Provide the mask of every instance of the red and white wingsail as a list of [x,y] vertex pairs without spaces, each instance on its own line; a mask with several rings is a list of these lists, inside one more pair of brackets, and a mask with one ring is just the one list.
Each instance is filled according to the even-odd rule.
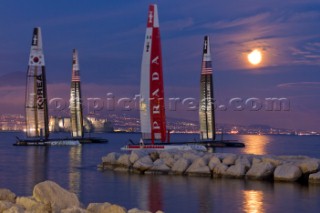
[[28,137],[41,137],[48,138],[49,134],[48,121],[47,90],[46,87],[46,82],[45,63],[42,45],[41,28],[34,28],[32,39],[31,50],[30,52],[29,63],[27,74],[26,104],[25,106],[26,112],[26,129]]
[[166,141],[166,126],[165,115],[164,92],[163,83],[162,60],[160,36],[159,23],[157,5],[153,4],[149,6],[149,8],[146,33],[144,46],[142,63],[141,70],[141,74],[140,93],[141,95],[140,112],[141,130],[143,139],[151,139],[152,143],[157,139],[161,140],[162,142]]

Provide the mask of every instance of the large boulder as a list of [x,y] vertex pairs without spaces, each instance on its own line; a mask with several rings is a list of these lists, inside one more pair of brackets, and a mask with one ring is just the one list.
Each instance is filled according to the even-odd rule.
[[126,209],[123,207],[116,205],[105,202],[106,203],[90,203],[87,208],[88,213],[89,212],[96,213],[126,213]]
[[310,174],[309,177],[309,183],[319,183],[320,185],[320,172],[316,172],[318,173]]
[[155,151],[150,153],[149,154],[149,155],[151,159],[153,162],[157,160],[158,158],[159,160],[159,153]]
[[16,198],[16,195],[8,189],[0,189],[0,200],[8,201],[14,203]]
[[114,205],[112,205],[103,212],[104,213],[125,213],[127,212],[125,208],[121,206],[113,204]]
[[237,164],[230,166],[226,171],[224,175],[229,177],[236,178],[240,178],[244,177],[244,176],[246,172],[246,166],[244,164],[238,163]]
[[112,205],[111,204],[107,202],[103,203],[90,203],[87,208],[87,211],[94,213],[102,213],[108,208]]
[[3,213],[25,213],[25,211],[21,206],[17,205],[13,205],[12,207],[8,209],[3,211]]
[[0,200],[0,212],[2,212],[6,210],[11,208],[11,207],[15,205],[13,203],[8,201]]
[[139,208],[135,208],[128,210],[128,212],[126,213],[151,213],[153,212],[137,209]]
[[201,157],[207,162],[211,161],[209,160],[215,155],[213,153],[207,152]]
[[189,166],[190,165],[190,161],[186,159],[182,158],[180,158],[180,159],[176,161],[171,169],[172,173],[177,174],[183,174]]
[[206,166],[207,164],[207,163],[203,158],[199,157],[197,159],[193,160],[192,164],[190,165],[189,169],[192,169],[198,167]]
[[257,164],[262,162],[262,159],[257,157],[254,157],[252,160],[252,165]]
[[300,161],[300,162],[296,164],[301,170],[304,173],[302,174],[307,174],[314,173],[318,171],[319,171],[319,165],[318,160],[314,159],[306,159],[302,161]]
[[234,165],[237,158],[238,157],[234,154],[230,154],[226,155],[223,159],[222,163],[228,166],[233,165]]
[[87,213],[88,211],[79,207],[72,207],[65,209],[61,210],[61,213]]
[[207,165],[207,164],[206,160],[201,157],[198,157],[189,167],[186,171],[189,175],[195,175],[206,176],[210,176],[211,174],[210,169]]
[[246,171],[250,169],[251,165],[251,163],[248,157],[246,156],[241,156],[237,158],[235,162],[236,166],[237,164],[241,164],[245,166],[246,170]]
[[221,161],[226,157],[231,154],[229,153],[213,153],[213,157],[214,156],[218,157]]
[[302,175],[300,168],[295,165],[291,164],[283,164],[278,166],[277,166],[274,172],[274,180],[283,181],[295,181],[299,179]]
[[45,181],[36,185],[33,190],[33,197],[34,197],[36,201],[41,202],[46,205],[50,206],[53,212],[59,212],[63,209],[66,209],[72,207],[79,207],[80,203],[76,195],[62,188],[57,184],[55,182],[49,181]]
[[222,164],[218,164],[214,167],[213,172],[213,176],[217,177],[221,177],[221,176],[225,175],[228,168],[228,166],[225,166],[227,165],[220,163]]
[[219,158],[215,156],[214,156],[210,158],[208,165],[211,171],[212,170],[213,170],[216,165],[221,164],[221,162]]
[[183,156],[183,155],[181,151],[179,152],[174,152],[173,155],[173,159],[176,161],[184,157]]
[[165,159],[164,157],[164,162],[168,167],[172,168],[174,164],[176,161],[174,158],[170,157],[166,157]]
[[183,158],[188,160],[192,162],[200,157],[199,153],[192,151],[186,151],[188,152],[184,152],[182,156]]
[[186,172],[188,175],[197,176],[211,176],[211,171],[209,167],[205,165],[206,166],[194,167],[190,169],[188,168]]
[[170,167],[168,167],[165,163],[163,159],[160,159],[156,160],[154,163],[153,161],[153,165],[150,170],[150,172],[151,170],[153,174],[155,172],[158,173],[165,173],[165,174],[169,172],[170,171]]
[[16,203],[19,205],[24,207],[27,211],[35,213],[47,213],[51,212],[51,208],[49,204],[44,204],[35,200],[35,198],[31,197],[17,197],[16,199]]
[[153,167],[153,163],[149,155],[147,155],[139,159],[133,164],[133,168],[141,172],[143,172]]
[[108,165],[112,165],[116,164],[118,157],[119,159],[120,154],[115,152],[113,152],[108,154],[107,155],[107,156],[102,157],[102,161],[103,163]]
[[273,173],[275,168],[275,166],[269,162],[263,162],[257,163],[258,162],[254,163],[253,164],[252,166],[246,174],[246,177],[250,179],[266,179],[271,178],[273,177]]
[[130,159],[130,155],[126,154],[121,155],[119,158],[118,158],[116,162],[117,166],[126,167],[130,167],[131,165]]
[[278,158],[274,156],[264,156],[266,157],[262,157],[262,161],[264,162],[268,162],[274,165],[274,166],[278,166],[284,163],[284,162],[283,160]]
[[138,160],[143,157],[148,155],[148,152],[145,150],[135,150],[131,152],[130,157],[130,159],[129,157],[131,163],[133,164]]
[[171,152],[163,151],[159,153],[159,158],[162,159],[168,158],[172,158],[174,156],[170,153]]

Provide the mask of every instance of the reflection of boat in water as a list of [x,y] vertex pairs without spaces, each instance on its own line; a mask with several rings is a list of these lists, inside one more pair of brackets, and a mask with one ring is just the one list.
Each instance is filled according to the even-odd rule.
[[91,138],[84,138],[83,135],[82,110],[81,102],[79,69],[77,53],[74,50],[73,63],[73,69],[71,89],[71,110],[72,120],[71,118],[72,126],[72,138],[66,138],[62,139],[58,138],[49,138],[48,111],[47,95],[46,82],[45,63],[42,45],[41,28],[34,28],[27,75],[26,96],[25,106],[26,112],[26,131],[27,139],[21,139],[17,137],[17,142],[13,145],[20,146],[37,146],[58,145],[62,146],[69,145],[77,145],[91,143],[100,143],[107,142],[107,139]]
[[29,149],[26,149],[26,155],[25,164],[26,172],[23,176],[24,182],[23,182],[25,186],[27,191],[32,191],[34,186],[38,183],[47,180],[49,177],[49,166],[50,156],[49,149],[46,147],[33,147]]
[[[153,4],[149,6],[147,26],[142,60],[141,71],[140,94],[141,94],[140,107],[140,121],[142,137],[140,144],[130,144],[122,148],[122,150],[135,150],[139,149],[158,150],[177,149],[188,150],[197,148],[201,148],[202,151],[207,149],[200,145],[192,145],[180,143],[181,144],[172,144],[166,143],[166,121],[165,114],[164,91],[163,82],[162,59],[160,35],[158,15],[157,5]],[[161,141],[160,143],[155,143],[156,140]]]
[[74,147],[70,147],[69,156],[69,188],[71,192],[75,193],[79,196],[80,196],[81,188],[81,174],[80,169],[82,161],[82,146],[72,146]]

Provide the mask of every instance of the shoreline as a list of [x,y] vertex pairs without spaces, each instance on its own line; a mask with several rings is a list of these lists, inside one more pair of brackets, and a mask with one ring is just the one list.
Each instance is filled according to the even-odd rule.
[[[86,208],[79,200],[76,194],[68,191],[60,186],[56,183],[52,181],[47,180],[47,181],[42,182],[35,185],[33,191],[33,195],[25,197],[23,196],[18,196],[14,193],[8,189],[0,188],[0,212],[7,213],[17,212],[18,213],[26,212],[41,213],[109,213],[117,212],[118,213],[151,213],[150,211],[142,210],[135,208],[127,210],[125,207],[116,204],[112,204],[108,202],[100,203],[89,203]],[[159,210],[155,213],[162,213],[164,212]]]
[[273,155],[231,154],[233,153],[214,153],[191,151],[180,151],[176,150],[168,151],[155,151],[137,150],[130,153],[123,153],[111,152],[102,158],[102,163],[98,165],[99,170],[103,170],[107,169],[117,171],[142,174],[169,175],[205,176],[211,178],[231,178],[270,181],[295,182],[314,184],[320,184],[320,159],[303,156],[283,155],[279,156]]

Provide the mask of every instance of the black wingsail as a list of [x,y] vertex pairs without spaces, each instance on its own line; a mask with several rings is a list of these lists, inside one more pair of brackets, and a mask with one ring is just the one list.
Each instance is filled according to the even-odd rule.
[[199,109],[200,131],[200,140],[215,140],[216,136],[215,129],[215,125],[214,102],[213,79],[212,74],[213,70],[212,69],[212,63],[210,50],[210,46],[209,37],[205,35],[204,40],[203,52],[202,63],[201,73],[200,88],[200,105]]
[[80,71],[79,65],[78,54],[77,50],[73,49],[73,55],[72,76],[71,87],[70,100],[70,104],[71,124],[71,131],[72,137],[77,138],[82,138],[84,133],[83,132],[83,114],[82,107],[81,92]]

